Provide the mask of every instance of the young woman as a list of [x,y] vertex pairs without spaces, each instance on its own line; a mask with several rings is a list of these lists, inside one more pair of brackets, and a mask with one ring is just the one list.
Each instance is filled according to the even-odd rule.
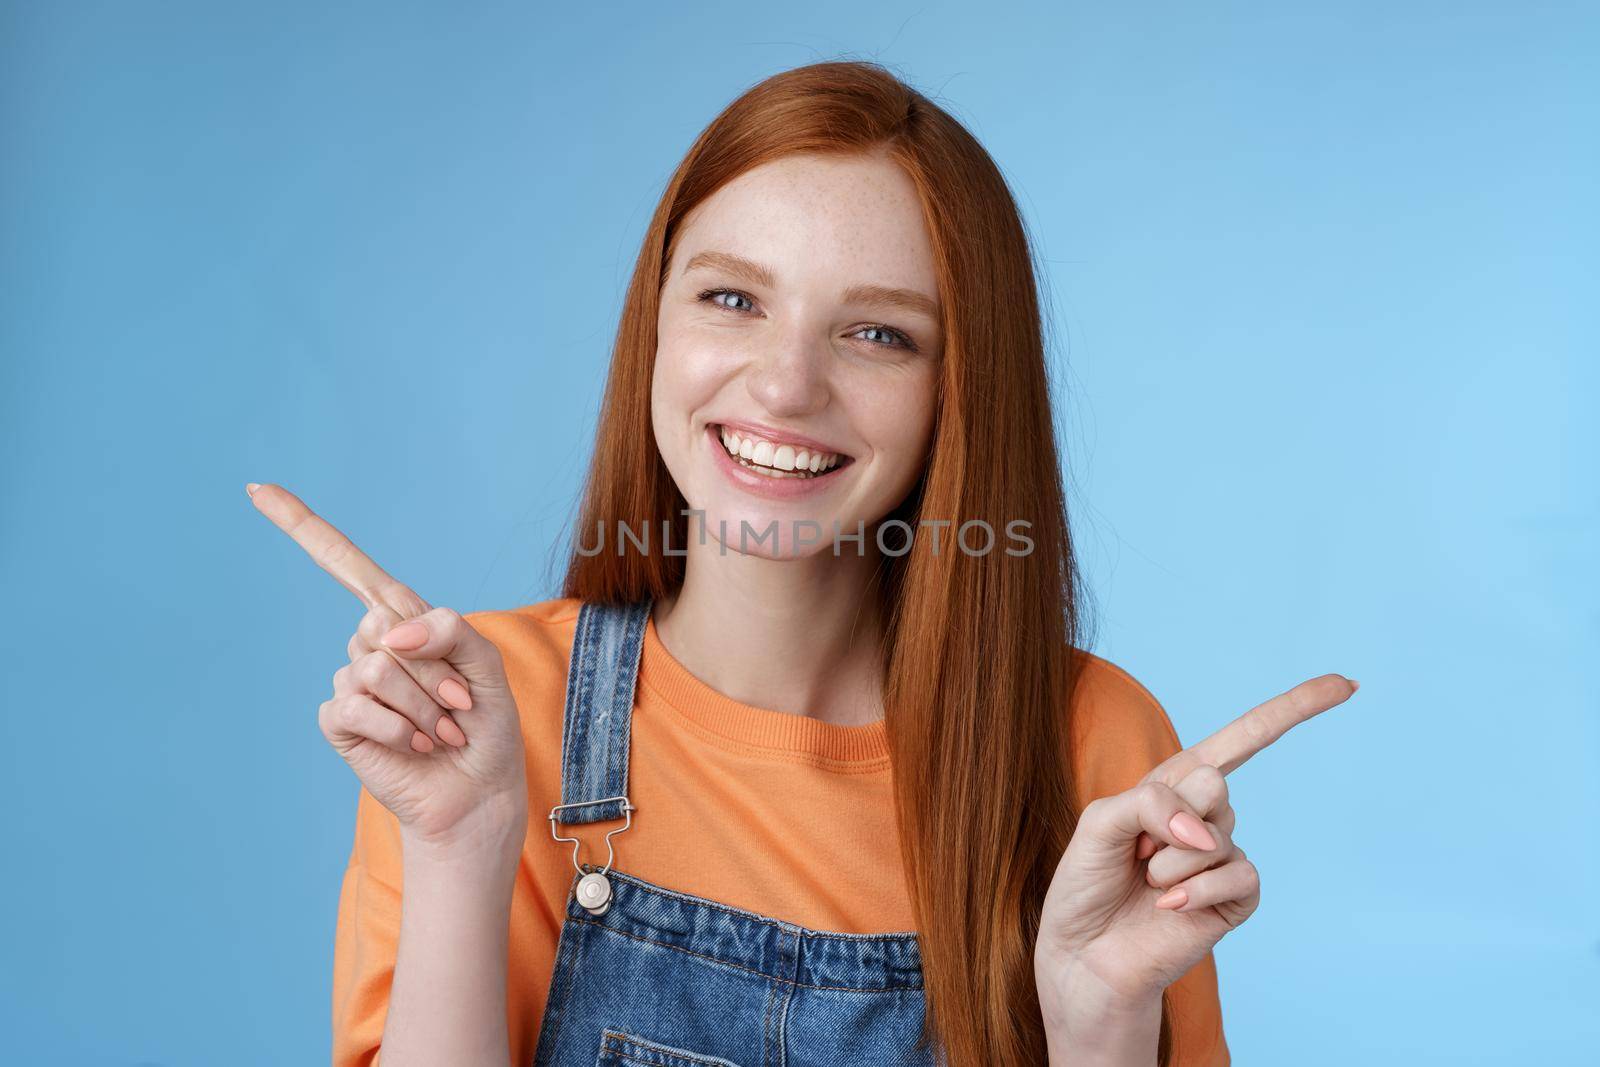
[[1038,299],[1024,228],[1000,171],[964,127],[880,66],[824,62],[774,76],[738,98],[700,135],[668,186],[648,230],[622,313],[588,484],[561,599],[465,616],[424,603],[282,487],[250,485],[253,502],[368,605],[319,724],[364,785],[340,904],[334,972],[334,1064],[406,1065],[649,1064],[1226,1064],[1211,946],[1257,907],[1257,873],[1236,844],[1224,775],[1296,723],[1349,697],[1356,683],[1328,674],[1263,704],[1196,747],[1182,751],[1161,706],[1129,675],[1080,649],[1078,597],[1048,394]]

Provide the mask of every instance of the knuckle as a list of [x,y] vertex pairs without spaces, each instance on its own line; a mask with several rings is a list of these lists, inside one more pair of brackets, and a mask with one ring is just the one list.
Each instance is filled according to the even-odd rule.
[[394,612],[385,607],[376,607],[365,613],[356,631],[371,643],[375,643],[381,636],[398,623],[399,619]]
[[440,607],[430,612],[430,630],[442,637],[451,645],[459,643],[466,625],[462,616],[454,610],[446,607]]
[[1149,781],[1135,787],[1137,791],[1136,798],[1141,807],[1146,810],[1154,809],[1164,804],[1172,793],[1171,788],[1162,783],[1154,781]]
[[366,713],[371,705],[361,699],[355,699],[344,702],[343,719],[345,725],[353,730],[358,729],[361,723],[368,717]]
[[1100,797],[1089,802],[1083,809],[1080,815],[1080,823],[1092,826],[1102,825],[1108,819],[1108,798]]
[[353,546],[346,538],[334,538],[325,543],[317,553],[315,557],[319,564],[326,566],[333,566],[346,557]]
[[414,733],[418,732],[414,726],[408,722],[402,720],[388,723],[384,731],[391,746],[403,750],[411,750],[411,741]]
[[1219,769],[1209,764],[1204,764],[1189,772],[1178,790],[1192,802],[1193,806],[1204,815],[1219,813],[1227,809],[1228,791],[1225,778]]
[[1226,778],[1218,768],[1210,764],[1203,764],[1191,772],[1198,783],[1209,795],[1220,798],[1226,798],[1228,791]]
[[327,711],[327,721],[330,726],[347,729],[352,719],[353,708],[351,701],[345,698],[341,698],[330,702]]
[[1231,807],[1225,806],[1220,810],[1213,821],[1231,837],[1236,827],[1236,815]]
[[[428,609],[427,604],[412,590],[401,581],[391,577],[380,585],[378,592],[388,603],[402,605],[407,617],[413,617],[425,613]],[[394,616],[397,623],[400,616]]]
[[1241,721],[1241,728],[1253,748],[1263,748],[1270,744],[1276,739],[1276,735],[1267,721],[1259,714],[1252,713],[1245,715]]
[[363,656],[356,664],[355,672],[361,683],[370,688],[380,685],[389,677],[393,667],[393,662],[387,654],[374,651]]

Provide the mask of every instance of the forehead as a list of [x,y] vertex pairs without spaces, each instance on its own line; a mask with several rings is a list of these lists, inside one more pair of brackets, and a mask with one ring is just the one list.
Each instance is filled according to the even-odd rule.
[[932,247],[914,185],[900,166],[882,154],[838,156],[805,154],[780,158],[744,173],[697,206],[684,221],[674,253],[673,271],[678,273],[695,253],[706,250],[730,252],[762,263],[773,269],[780,287],[821,281],[837,287],[860,283],[912,288],[934,295],[938,294]]

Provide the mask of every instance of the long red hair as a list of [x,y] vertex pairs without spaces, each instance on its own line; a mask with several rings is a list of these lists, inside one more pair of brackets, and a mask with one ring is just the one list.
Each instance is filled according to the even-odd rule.
[[[1081,599],[1055,442],[1036,278],[1026,230],[1003,176],[977,140],[954,118],[877,63],[845,61],[812,64],[773,75],[739,96],[703,130],[670,180],[648,227],[623,307],[563,595],[587,600],[626,601],[669,595],[683,580],[683,557],[659,551],[583,554],[576,547],[598,531],[671,529],[674,546],[689,543],[684,501],[658,453],[649,418],[659,301],[681,219],[715,191],[744,172],[787,154],[889,152],[918,190],[936,262],[945,342],[933,441],[922,481],[892,516],[909,522],[985,520],[996,533],[996,547],[985,556],[951,550],[946,535],[937,554],[919,537],[908,554],[886,558],[879,587],[885,623],[885,706],[903,859],[923,960],[928,1031],[953,1065],[1037,1065],[1047,1059],[1032,962],[1042,900],[1078,819],[1071,789],[1068,714],[1078,671]],[[1003,531],[1015,519],[1027,520],[1032,552],[1008,556]],[[1163,1006],[1159,1060],[1169,1060],[1170,1026]]]

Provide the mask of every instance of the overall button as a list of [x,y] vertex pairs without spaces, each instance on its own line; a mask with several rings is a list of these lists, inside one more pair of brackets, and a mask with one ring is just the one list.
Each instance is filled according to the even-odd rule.
[[611,902],[612,892],[609,880],[602,874],[594,872],[586,874],[578,881],[575,892],[578,903],[588,912],[597,916],[604,914]]

